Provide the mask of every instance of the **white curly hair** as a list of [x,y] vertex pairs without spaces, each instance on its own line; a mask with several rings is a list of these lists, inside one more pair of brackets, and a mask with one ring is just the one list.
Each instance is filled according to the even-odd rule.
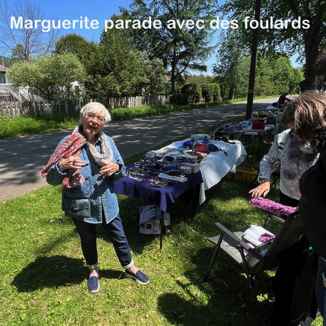
[[81,108],[80,113],[80,117],[81,119],[85,117],[88,113],[99,113],[103,115],[106,123],[111,121],[111,115],[107,108],[102,104],[98,102],[89,102]]

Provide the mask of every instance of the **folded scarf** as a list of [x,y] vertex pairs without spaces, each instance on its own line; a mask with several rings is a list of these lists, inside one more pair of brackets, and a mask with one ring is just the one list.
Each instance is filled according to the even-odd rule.
[[255,207],[260,209],[270,214],[275,215],[279,217],[285,218],[297,212],[297,207],[286,206],[266,198],[259,197],[257,198],[253,198],[250,200],[250,204]]

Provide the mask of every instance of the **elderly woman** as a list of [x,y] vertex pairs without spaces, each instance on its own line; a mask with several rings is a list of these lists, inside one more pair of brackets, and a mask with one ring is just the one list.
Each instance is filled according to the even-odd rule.
[[303,175],[300,182],[300,187],[302,195],[300,203],[300,214],[304,223],[304,230],[307,237],[313,248],[319,256],[319,269],[317,275],[317,300],[319,305],[319,309],[324,319],[324,325],[326,325],[326,217],[326,198],[325,194],[326,184],[326,96],[318,93],[306,92],[296,100],[295,127],[296,132],[304,139],[310,142],[312,146],[315,150],[320,152],[320,156],[318,162]]
[[54,185],[63,184],[62,207],[66,214],[72,218],[80,237],[82,251],[90,272],[87,281],[88,288],[91,293],[95,293],[100,289],[99,280],[98,259],[96,241],[96,227],[99,223],[110,237],[119,260],[128,275],[141,284],[149,284],[149,278],[136,267],[132,259],[131,252],[119,213],[119,207],[116,194],[111,192],[110,186],[115,175],[119,174],[124,167],[122,158],[112,138],[105,134],[103,130],[105,123],[111,120],[109,112],[101,103],[92,102],[85,105],[81,110],[80,125],[68,136],[61,141],[41,173],[46,176],[48,183]]

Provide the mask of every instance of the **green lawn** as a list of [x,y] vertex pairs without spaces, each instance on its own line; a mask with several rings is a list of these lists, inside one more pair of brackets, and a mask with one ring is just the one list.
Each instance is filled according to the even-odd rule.
[[57,131],[58,130],[74,128],[77,120],[73,119],[60,119],[40,118],[30,117],[24,116],[12,118],[8,117],[0,116],[0,138],[4,138],[30,134],[37,134],[45,132]]
[[[231,104],[237,104],[246,103],[247,99],[247,97],[240,97],[242,98],[238,98],[230,100],[226,100],[226,103]],[[260,96],[255,96],[254,100],[267,99],[271,100],[274,99],[278,99],[279,95],[265,95],[267,96],[262,95]]]
[[[78,237],[69,218],[63,217],[60,207],[60,193],[58,188],[46,187],[21,198],[9,201],[0,205],[1,226],[0,231],[1,278],[0,285],[0,325],[7,325],[216,325],[220,326],[227,325],[262,325],[262,321],[268,314],[270,305],[266,291],[268,276],[264,274],[256,292],[248,293],[245,278],[238,268],[228,257],[220,255],[210,283],[203,283],[202,278],[206,270],[208,259],[212,251],[212,246],[204,237],[215,235],[214,221],[221,221],[232,228],[241,228],[250,223],[260,223],[263,217],[260,213],[250,207],[247,202],[248,185],[228,180],[208,193],[208,201],[191,220],[184,208],[185,202],[180,201],[173,211],[173,233],[165,237],[163,251],[159,250],[159,238],[139,236],[136,231],[137,206],[139,202],[120,196],[121,211],[136,263],[144,269],[151,277],[151,283],[147,286],[141,286],[130,280],[122,277],[121,269],[110,244],[103,236],[99,237],[98,243],[101,274],[101,291],[96,295],[92,295],[87,292],[85,281],[87,271],[83,264]],[[320,321],[314,325],[322,325]]]

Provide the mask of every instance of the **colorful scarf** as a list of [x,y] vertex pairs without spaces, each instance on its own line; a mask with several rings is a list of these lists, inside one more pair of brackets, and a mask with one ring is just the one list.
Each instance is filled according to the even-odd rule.
[[[95,145],[88,142],[86,138],[82,135],[80,131],[80,127],[76,127],[72,133],[60,144],[57,147],[54,152],[50,157],[46,165],[42,168],[41,172],[41,176],[45,177],[48,173],[49,169],[55,164],[56,164],[63,158],[67,158],[73,155],[80,156],[81,148],[87,143],[89,151],[91,157],[97,165],[101,167],[108,162],[112,160],[113,155],[110,147],[106,142],[105,135],[102,131],[99,136],[101,151],[99,152],[96,150]],[[83,177],[79,174],[80,170],[68,172],[68,176],[64,177],[62,183],[65,188],[71,188],[77,185],[81,185],[83,181]]]
[[[46,165],[42,168],[41,172],[41,176],[46,177],[50,168],[55,164],[56,164],[63,158],[67,158],[73,155],[79,155],[82,147],[86,144],[87,140],[78,130],[77,128],[60,144],[59,144],[53,153],[50,157]],[[65,188],[70,188],[77,184],[82,183],[82,179],[79,173],[70,173],[68,176],[64,177],[62,183]]]

